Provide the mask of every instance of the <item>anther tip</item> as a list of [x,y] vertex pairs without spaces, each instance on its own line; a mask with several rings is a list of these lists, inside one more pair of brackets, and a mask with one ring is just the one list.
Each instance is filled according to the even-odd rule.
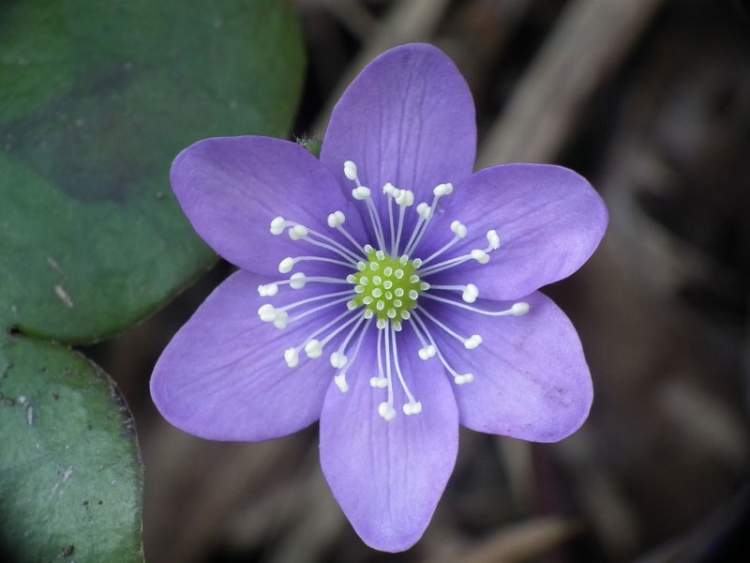
[[525,302],[519,302],[514,304],[511,308],[511,314],[515,316],[521,316],[527,314],[530,310],[530,305]]

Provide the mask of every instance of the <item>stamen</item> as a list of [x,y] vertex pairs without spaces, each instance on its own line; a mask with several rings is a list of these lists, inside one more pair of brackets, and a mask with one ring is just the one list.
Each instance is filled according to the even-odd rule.
[[488,263],[490,259],[489,253],[492,249],[488,247],[487,249],[472,249],[469,254],[462,255],[439,263],[418,272],[422,276],[426,276],[441,272],[458,266],[472,259],[483,265]]
[[391,244],[391,254],[395,255],[396,252],[395,247],[395,234],[393,210],[393,196],[399,190],[389,182],[383,186],[383,193],[386,195],[388,203],[388,213]]
[[[322,310],[335,305],[346,302],[350,299],[350,296],[347,296],[328,303],[323,304],[319,306],[304,312],[294,317],[288,319],[288,324],[299,320],[316,313]],[[347,313],[352,310],[348,309]]]
[[[290,221],[286,221],[287,226],[291,226],[288,232],[291,239],[295,241],[304,240],[309,243],[334,253],[348,261],[357,262],[361,257],[347,248],[337,241],[319,232],[298,223]],[[331,215],[328,216],[329,225],[331,221]],[[343,217],[343,213],[339,212]],[[321,240],[316,240],[314,237]],[[334,218],[338,219],[338,216]]]
[[395,369],[400,383],[403,390],[408,399],[408,403],[403,405],[402,409],[405,415],[412,415],[419,414],[422,410],[422,404],[414,398],[407,385],[401,371],[398,356],[396,333],[391,329],[392,345]]
[[277,216],[271,221],[270,226],[270,231],[272,235],[277,236],[281,235],[287,227],[287,223],[285,219],[281,216]]
[[471,306],[459,302],[426,293],[422,296],[447,304],[476,313],[491,316],[522,316],[526,314],[530,311],[530,305],[525,302],[519,302],[515,303],[508,309],[500,311],[490,311]]
[[462,343],[467,350],[476,349],[482,342],[482,337],[477,334],[472,335],[468,337],[463,337],[451,329],[432,315],[422,307],[418,306],[417,308],[421,314],[423,314],[441,329],[454,338]]
[[457,291],[462,292],[462,299],[467,303],[474,303],[479,295],[479,291],[476,285],[469,283],[465,285],[431,285],[432,289],[451,291]]
[[358,250],[365,256],[367,256],[367,252],[356,240],[343,226],[345,222],[346,218],[343,212],[339,211],[336,211],[328,215],[327,222],[329,227],[334,228],[338,231]]
[[371,197],[371,190],[361,184],[359,179],[356,165],[351,161],[344,162],[344,172],[346,177],[350,180],[355,182],[358,187],[351,191],[354,199],[361,201],[365,201],[375,233],[378,243],[381,248],[385,248],[385,240],[384,231],[377,211]]
[[399,215],[395,243],[392,250],[392,255],[398,255],[403,228],[406,208],[412,206],[414,202],[414,194],[410,190],[402,189],[395,195],[395,200],[399,207]]
[[474,379],[474,375],[470,373],[461,374],[450,365],[437,346],[435,341],[425,324],[415,311],[414,317],[417,322],[412,326],[418,334],[417,323],[425,334],[436,354],[439,360],[447,371],[452,375],[455,384],[460,385],[472,382]]
[[286,257],[280,262],[278,268],[279,272],[285,274],[291,272],[297,263],[302,262],[322,262],[334,264],[346,267],[347,268],[356,268],[357,264],[353,262],[343,262],[343,261],[325,257],[313,256],[302,256],[298,257]]
[[339,322],[345,317],[351,315],[356,318],[356,313],[354,316],[350,311],[346,311],[341,314],[321,327],[320,327],[308,336],[299,346],[287,349],[284,353],[284,357],[288,366],[291,368],[296,367],[299,363],[299,352],[305,347],[307,343],[332,326],[333,326]]
[[[382,330],[385,331],[385,360],[387,387],[387,402],[381,402],[378,407],[378,414],[387,421],[395,419],[396,413],[394,406],[394,398],[390,356],[390,338],[388,333],[389,329],[389,325],[386,321],[385,326]],[[380,324],[380,320],[379,318],[378,324]]]
[[306,355],[310,358],[315,359],[321,356],[325,346],[342,331],[347,327],[356,321],[361,323],[364,318],[360,315],[355,314],[348,320],[337,327],[327,336],[322,340],[318,340],[314,338],[310,340],[305,344],[304,348]]
[[368,330],[372,320],[368,320],[361,331],[351,357],[344,367],[343,366],[339,372],[334,378],[334,382],[342,393],[346,393],[349,388],[346,379],[346,369],[354,364],[361,348],[364,337]]
[[378,375],[370,379],[370,387],[382,389],[386,388],[388,383],[386,378],[383,376],[382,359],[381,348],[382,350],[382,339],[383,331],[378,325],[377,336],[377,363]]
[[341,279],[332,277],[320,276],[306,276],[303,272],[298,272],[291,275],[289,279],[281,280],[259,285],[257,289],[260,296],[275,296],[278,292],[279,286],[288,285],[293,289],[297,290],[302,289],[309,283],[336,284],[354,284],[346,279]]
[[446,244],[421,262],[423,265],[431,261],[438,256],[442,254],[467,236],[467,227],[455,219],[450,227],[455,236]]
[[331,354],[329,358],[332,367],[337,368],[342,368],[348,363],[348,359],[345,354],[346,348],[360,326],[365,320],[363,315],[347,335],[336,351]]
[[[419,221],[410,240],[414,239],[406,248],[404,253],[410,255],[415,251],[422,239],[428,228],[437,206],[440,199],[449,195],[453,192],[453,186],[449,183],[446,183],[437,185],[433,190],[433,200],[428,212],[423,209],[420,213],[420,217],[425,219],[423,221]],[[421,225],[421,230],[418,229]]]

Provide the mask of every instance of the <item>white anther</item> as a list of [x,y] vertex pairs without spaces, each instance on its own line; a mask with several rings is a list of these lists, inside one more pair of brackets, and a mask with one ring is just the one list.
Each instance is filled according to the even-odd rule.
[[489,254],[483,250],[479,249],[475,249],[470,252],[471,259],[472,258],[481,264],[487,264],[490,259]]
[[414,201],[414,193],[409,190],[403,189],[398,191],[395,196],[395,200],[398,205],[404,207],[408,207],[413,205]]
[[436,347],[430,344],[418,350],[418,354],[421,359],[425,361],[430,359],[435,356],[436,352]]
[[412,289],[413,290],[409,290],[408,295],[408,296],[411,300],[415,300],[417,299],[419,294],[418,293],[417,291]]
[[392,288],[393,284],[394,283],[390,280],[385,280],[383,283],[383,287],[387,290]]
[[274,283],[271,284],[259,285],[257,289],[259,294],[261,297],[272,296],[276,295],[278,292],[278,285]]
[[422,409],[422,404],[418,401],[414,402],[405,403],[402,408],[405,415],[415,415],[421,413]]
[[300,272],[293,274],[290,278],[290,282],[289,284],[291,288],[296,290],[303,289],[307,283],[307,279],[305,273]]
[[422,291],[426,291],[430,289],[431,287],[431,286],[428,282],[424,281],[423,281],[419,284],[420,286],[420,288]]
[[356,302],[357,301],[351,300],[346,303],[346,306],[349,311],[355,310],[358,306]]
[[479,291],[476,285],[469,283],[465,287],[462,293],[462,298],[464,302],[469,303],[474,303],[479,295]]
[[289,237],[293,240],[299,240],[304,238],[308,236],[309,232],[305,226],[301,225],[295,225],[288,231]]
[[477,348],[483,341],[481,335],[475,334],[464,340],[464,347],[469,350]]
[[394,275],[396,278],[397,279],[401,280],[404,276],[404,272],[403,270],[399,268],[400,269],[395,270]]
[[[415,268],[419,268],[422,265],[423,261],[421,258],[417,258],[413,260],[412,264]],[[417,282],[418,280],[418,275],[417,277]],[[415,274],[414,274],[415,276],[417,275]]]
[[429,219],[432,215],[432,209],[430,205],[424,202],[417,205],[416,210],[420,217],[424,220]]
[[466,373],[468,374],[463,374],[454,376],[454,382],[458,385],[467,384],[465,383],[470,383],[475,380],[474,379],[474,375],[470,373]]
[[260,318],[264,322],[273,322],[276,317],[277,312],[273,305],[269,304],[265,304],[260,306],[257,312]]
[[397,189],[392,183],[388,182],[382,187],[383,194],[394,196],[398,191]]
[[364,200],[370,198],[370,189],[364,186],[360,186],[352,190],[352,196],[357,200]]
[[[387,320],[381,319],[379,318],[376,323],[377,328],[381,330],[385,329],[388,324]],[[379,306],[379,310],[382,310],[383,306]],[[378,304],[382,304],[382,301],[379,301]]]
[[358,172],[356,164],[352,161],[345,161],[344,166],[344,173],[347,178],[352,181],[356,181],[358,177]]
[[514,304],[511,308],[511,315],[516,316],[520,316],[524,315],[528,313],[530,309],[530,304],[523,302],[519,302]]
[[444,183],[440,184],[433,189],[433,194],[437,197],[441,197],[449,195],[453,192],[453,187],[451,183]]
[[[374,316],[374,314],[372,310],[368,308],[368,309],[365,310],[363,314],[365,319],[369,320],[370,319]],[[367,304],[371,303],[372,299],[370,298],[369,302],[367,301],[368,297],[362,300]]]
[[290,272],[293,268],[296,262],[294,258],[290,257],[285,257],[279,264],[278,269],[280,273],[285,274]]
[[277,310],[273,322],[274,326],[278,329],[282,330],[286,328],[288,323],[288,312],[281,310]]
[[467,227],[458,220],[454,220],[450,225],[451,230],[457,237],[462,239],[466,237],[468,233]]
[[385,255],[384,251],[381,250],[377,250],[375,254],[376,254],[376,258],[381,261],[385,259]]
[[492,229],[487,232],[486,236],[490,247],[493,251],[499,248],[501,244],[501,240],[496,230]]
[[293,368],[299,366],[299,351],[295,348],[290,348],[284,351],[284,358],[289,368]]
[[330,228],[336,228],[340,226],[345,223],[345,215],[340,211],[336,211],[331,213],[327,216],[327,223]]
[[284,218],[280,216],[278,216],[272,220],[270,224],[270,230],[271,234],[276,235],[276,236],[281,235],[286,227],[286,222]]
[[343,368],[346,364],[348,360],[347,356],[340,352],[336,351],[330,355],[330,362],[333,368]]
[[387,421],[390,421],[394,419],[396,415],[396,412],[392,405],[386,402],[381,402],[378,407],[378,413],[381,417]]
[[304,350],[306,354],[309,358],[318,358],[322,355],[323,347],[320,341],[316,339],[312,339],[305,345]]
[[366,269],[367,265],[364,261],[358,261],[356,265],[356,266],[359,271],[363,271]]
[[388,387],[388,382],[387,378],[383,377],[376,377],[378,376],[370,378],[369,382],[371,387],[380,389],[384,389]]
[[341,393],[345,393],[350,389],[346,380],[346,373],[340,373],[334,377],[334,381]]

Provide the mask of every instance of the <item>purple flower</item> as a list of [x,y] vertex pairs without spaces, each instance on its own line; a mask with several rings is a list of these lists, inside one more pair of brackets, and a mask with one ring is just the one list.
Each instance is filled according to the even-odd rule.
[[583,177],[558,165],[508,164],[473,173],[476,139],[474,106],[468,87],[450,59],[431,45],[413,44],[392,49],[373,61],[349,87],[332,114],[319,161],[293,142],[254,136],[205,139],[184,150],[173,163],[171,181],[179,202],[198,233],[219,254],[240,268],[214,291],[166,348],[155,368],[150,387],[154,402],[167,420],[186,432],[214,440],[257,441],[288,435],[319,420],[322,470],[337,500],[362,540],[374,548],[393,552],[408,549],[423,535],[457,459],[458,424],[474,430],[540,442],[555,442],[573,433],[586,419],[592,400],[591,380],[578,336],[565,314],[537,289],[573,274],[592,255],[607,228],[607,212],[600,198]]

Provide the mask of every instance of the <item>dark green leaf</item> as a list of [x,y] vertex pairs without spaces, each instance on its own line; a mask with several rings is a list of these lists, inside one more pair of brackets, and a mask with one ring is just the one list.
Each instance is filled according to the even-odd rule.
[[181,0],[78,1],[26,0],[0,6],[0,263],[0,326],[17,326],[22,332],[72,343],[93,341],[119,331],[152,312],[212,264],[215,257],[194,234],[172,196],[168,180],[169,164],[181,148],[208,136],[250,134],[285,136],[298,101],[303,65],[299,31],[287,4],[276,0],[227,0],[220,2]]
[[141,533],[141,504],[142,474],[132,419],[119,393],[107,375],[80,355],[61,346],[20,336],[7,336],[0,339],[0,481],[0,545],[21,561],[61,561],[123,563],[142,561]]

